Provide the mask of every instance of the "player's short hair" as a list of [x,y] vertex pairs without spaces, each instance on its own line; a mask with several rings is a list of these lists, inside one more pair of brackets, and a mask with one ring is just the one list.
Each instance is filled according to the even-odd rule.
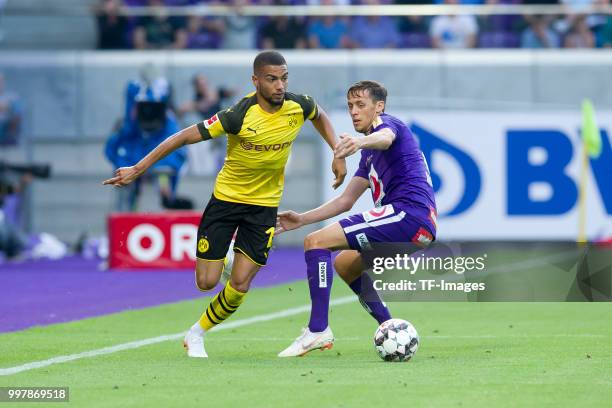
[[347,92],[347,96],[359,96],[363,92],[368,91],[369,96],[371,97],[374,102],[382,101],[386,103],[387,91],[385,87],[380,83],[376,81],[366,80],[357,82],[350,87]]
[[286,62],[283,56],[278,51],[264,51],[259,53],[254,60],[253,65],[253,71],[256,75],[264,66],[273,65],[279,66],[280,65],[286,65]]

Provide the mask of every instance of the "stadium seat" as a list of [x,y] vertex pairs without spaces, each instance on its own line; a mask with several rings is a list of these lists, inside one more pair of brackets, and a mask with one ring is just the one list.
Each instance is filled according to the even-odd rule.
[[430,36],[426,33],[407,33],[407,34],[401,34],[400,45],[401,48],[431,48],[431,41]]
[[518,34],[513,32],[503,31],[494,31],[490,32],[484,32],[479,35],[478,47],[483,48],[515,48],[519,47],[520,43],[520,39]]

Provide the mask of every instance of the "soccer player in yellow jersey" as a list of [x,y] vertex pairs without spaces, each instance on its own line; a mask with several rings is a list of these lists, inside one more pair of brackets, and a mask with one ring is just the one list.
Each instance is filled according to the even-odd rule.
[[[265,51],[258,54],[254,60],[252,81],[257,91],[247,95],[230,108],[219,112],[209,119],[180,131],[164,141],[134,166],[116,169],[115,176],[102,183],[119,187],[127,185],[139,177],[156,162],[178,148],[226,134],[228,138],[227,153],[223,167],[217,177],[213,193],[200,222],[196,252],[196,284],[201,291],[213,290],[219,281],[224,266],[224,262],[234,231],[238,228],[234,249],[235,254],[231,277],[221,292],[214,297],[201,317],[186,334],[184,342],[189,357],[207,357],[203,339],[206,332],[229,317],[243,301],[252,280],[261,266],[265,265],[272,242],[276,223],[277,209],[281,198],[284,182],[284,170],[293,143],[305,121],[309,119],[333,151],[337,143],[333,127],[328,117],[310,96],[287,92],[288,70],[284,57],[276,51]],[[334,188],[342,184],[346,174],[345,159],[334,159],[332,169],[335,175]]]

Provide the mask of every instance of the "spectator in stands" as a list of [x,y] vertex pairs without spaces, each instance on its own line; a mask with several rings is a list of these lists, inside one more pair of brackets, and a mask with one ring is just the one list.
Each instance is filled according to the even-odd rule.
[[[126,115],[120,128],[112,134],[106,144],[105,151],[106,156],[115,168],[123,167],[132,165],[140,160],[162,141],[179,130],[178,122],[168,107],[168,102],[171,94],[169,84],[165,78],[157,76],[153,78],[150,67],[146,66],[143,70],[142,79],[138,81],[130,81],[127,87],[126,98]],[[184,148],[176,151],[156,163],[153,173],[153,177],[158,186],[162,204],[166,208],[189,208],[193,206],[176,197],[176,192],[180,171],[186,160],[186,152]],[[138,199],[141,188],[141,183],[136,183],[133,187],[129,186],[119,190],[119,195],[117,207],[117,211],[136,211]]]
[[262,43],[262,48],[267,49],[301,49],[306,48],[306,26],[303,19],[285,16],[274,16],[263,26],[261,31]]
[[5,10],[7,0],[0,0],[0,43],[2,42],[4,38],[3,22],[4,8]]
[[[433,18],[430,27],[430,35],[433,47],[442,49],[453,48],[474,48],[476,45],[476,39],[478,31],[478,27],[476,19],[471,15],[440,15]],[[451,5],[456,5],[460,2],[457,0],[444,0],[444,4]]]
[[[424,16],[410,15],[412,16],[398,16],[398,26],[399,32],[403,34],[416,33],[427,33],[429,25],[428,24],[430,20]],[[395,0],[395,4],[400,5],[429,5],[433,4],[433,0]]]
[[[353,19],[351,24],[350,39],[352,48],[395,48],[399,46],[399,35],[395,21],[391,18],[387,16],[369,16],[365,17],[359,16]],[[381,0],[363,0],[361,4],[372,6],[376,6],[381,4]]]
[[[194,96],[192,100],[187,101],[180,106],[178,112],[180,118],[189,113],[194,113],[198,116],[196,120],[202,121],[210,118],[225,107],[227,100],[237,93],[235,90],[224,87],[212,87],[204,74],[200,73],[194,76],[193,81]],[[213,138],[209,144],[197,144],[189,146],[190,154],[195,150],[206,149],[214,158],[214,170],[219,171],[223,165],[226,147],[226,138]]]
[[604,47],[608,48],[612,47],[612,16],[608,16],[607,19],[606,23],[603,27],[601,31],[601,37],[600,39],[602,47]]
[[193,81],[194,96],[193,100],[188,101],[182,104],[179,108],[178,113],[180,117],[189,112],[198,113],[201,120],[208,119],[223,108],[222,104],[223,100],[232,97],[237,91],[223,87],[212,87],[209,83],[207,78],[204,74],[200,73],[194,76]]
[[595,37],[587,24],[586,16],[582,15],[575,18],[572,25],[569,30],[564,39],[564,48],[594,48],[595,44]]
[[22,113],[21,104],[19,98],[15,93],[7,92],[5,89],[5,79],[4,74],[0,72],[0,145],[13,145],[18,142],[22,120]]
[[536,16],[526,17],[529,27],[523,31],[521,39],[521,48],[528,48],[537,49],[542,48],[558,48],[560,45],[560,40],[558,35],[550,26],[550,17],[535,15]]
[[[572,41],[577,40],[584,44],[591,42],[587,37],[590,37],[585,30],[578,36],[583,38],[578,40],[575,30],[584,24],[580,21],[576,27],[576,22],[584,17],[587,26],[593,34],[596,46],[602,46],[602,39],[597,37],[601,35],[602,30],[606,23],[608,16],[604,14],[594,14],[586,15],[586,9],[590,7],[599,6],[610,6],[610,0],[559,0],[565,7],[567,11],[565,16],[555,21],[554,28],[564,39],[564,47],[565,45],[565,40],[573,29],[574,31],[570,37]],[[571,48],[577,48],[572,45]]]
[[255,48],[255,40],[257,36],[256,23],[255,19],[252,17],[243,15],[241,9],[241,8],[250,4],[250,0],[232,0],[230,4],[234,7],[234,14],[224,17],[224,23],[225,29],[221,47],[225,49],[250,49]]
[[126,17],[118,14],[121,4],[121,0],[102,0],[95,9],[98,31],[98,49],[123,49],[127,48],[126,36],[128,31],[128,21]]
[[222,20],[218,18],[212,18],[197,16],[192,16],[188,18],[187,30],[178,30],[177,48],[200,49],[214,49],[219,48],[222,38],[222,34],[224,30],[224,25]]
[[[431,48],[431,41],[429,35],[429,28],[432,17],[426,16],[409,15],[411,16],[397,16],[397,25],[400,36],[400,47],[417,48]],[[395,0],[395,4],[400,5],[429,5],[433,4],[433,0]]]
[[[133,34],[133,41],[135,49],[176,49],[181,48],[184,44],[185,33],[184,32],[184,18],[173,16],[169,16],[165,10],[162,8],[153,16],[148,16],[139,19]],[[148,6],[152,7],[163,7],[165,3],[161,0],[148,0]]]
[[[325,16],[311,21],[308,28],[308,40],[310,48],[322,48],[329,49],[346,48],[350,46],[350,43],[348,35],[349,29],[347,21],[335,16]],[[334,0],[323,0],[321,5],[334,5]]]

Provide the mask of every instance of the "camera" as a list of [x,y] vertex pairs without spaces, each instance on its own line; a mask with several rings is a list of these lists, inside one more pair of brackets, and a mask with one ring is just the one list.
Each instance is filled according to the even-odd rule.
[[43,163],[21,164],[11,164],[0,160],[0,176],[6,172],[11,172],[24,174],[29,173],[33,176],[38,178],[45,179],[49,178],[51,175],[51,165]]
[[166,123],[166,113],[167,105],[165,102],[151,101],[138,101],[136,104],[136,116],[139,127],[146,132],[155,132],[163,129]]

